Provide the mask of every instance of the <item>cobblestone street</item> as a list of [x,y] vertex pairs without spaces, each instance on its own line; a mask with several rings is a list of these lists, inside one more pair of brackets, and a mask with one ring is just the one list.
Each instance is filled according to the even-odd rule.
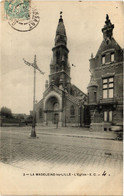
[[[25,177],[29,177],[25,175],[33,175],[34,172],[39,173],[48,173],[50,172],[68,175],[69,172],[72,177],[76,175],[82,175],[86,174],[87,177],[95,175],[98,177],[98,175],[103,178],[105,171],[106,178],[113,178],[119,174],[118,183],[122,180],[120,176],[122,173],[122,142],[113,140],[101,139],[96,139],[94,134],[93,138],[91,137],[86,137],[86,130],[84,136],[84,138],[70,135],[69,136],[62,134],[62,131],[58,129],[54,131],[52,129],[51,131],[44,128],[40,129],[37,129],[37,134],[38,138],[34,139],[30,138],[30,127],[18,128],[7,128],[5,127],[1,129],[0,158],[1,164],[11,165],[13,168],[20,169]],[[64,183],[62,181],[61,185]]]

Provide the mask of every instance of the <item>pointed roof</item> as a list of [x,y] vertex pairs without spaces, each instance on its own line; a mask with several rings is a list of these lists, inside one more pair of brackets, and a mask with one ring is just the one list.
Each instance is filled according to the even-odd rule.
[[60,16],[57,28],[56,33],[55,41],[55,45],[59,45],[62,44],[66,45],[67,43],[66,31],[65,28],[62,16],[62,12],[60,12]]
[[58,25],[56,32],[56,35],[59,35],[57,34],[61,35],[65,35],[66,37],[66,32],[65,27],[63,22],[62,15],[60,15],[60,17]]
[[98,87],[97,81],[92,77],[94,76],[91,76],[90,83],[89,81],[88,88],[90,87],[94,87],[92,86]]

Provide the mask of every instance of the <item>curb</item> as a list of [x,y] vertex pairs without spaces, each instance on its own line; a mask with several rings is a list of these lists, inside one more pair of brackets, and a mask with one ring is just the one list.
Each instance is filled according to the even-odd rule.
[[41,132],[37,134],[50,135],[62,136],[71,137],[84,138],[89,138],[98,139],[111,140],[116,140],[116,138],[111,138],[99,137],[85,136],[81,135],[77,135],[65,134],[51,133],[47,133]]

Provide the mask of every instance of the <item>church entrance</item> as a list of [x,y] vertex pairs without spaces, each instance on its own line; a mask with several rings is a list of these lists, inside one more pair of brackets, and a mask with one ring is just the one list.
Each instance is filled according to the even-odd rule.
[[58,124],[59,118],[59,114],[57,113],[54,114],[54,119],[53,123],[56,124]]
[[53,126],[51,125],[56,126],[54,125],[58,126],[60,119],[60,111],[61,113],[60,109],[60,105],[58,99],[54,96],[53,96],[49,98],[46,103],[45,114],[46,112],[46,124],[50,126]]

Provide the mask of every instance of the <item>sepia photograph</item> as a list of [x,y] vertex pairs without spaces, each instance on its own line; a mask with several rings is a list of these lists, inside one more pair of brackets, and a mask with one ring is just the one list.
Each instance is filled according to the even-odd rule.
[[1,12],[0,19],[0,129],[0,195],[7,196],[12,195],[53,196],[51,195],[64,196],[71,195],[84,196],[123,196],[123,82],[124,22],[124,3],[120,1],[58,1],[24,0],[1,0],[0,5]]

